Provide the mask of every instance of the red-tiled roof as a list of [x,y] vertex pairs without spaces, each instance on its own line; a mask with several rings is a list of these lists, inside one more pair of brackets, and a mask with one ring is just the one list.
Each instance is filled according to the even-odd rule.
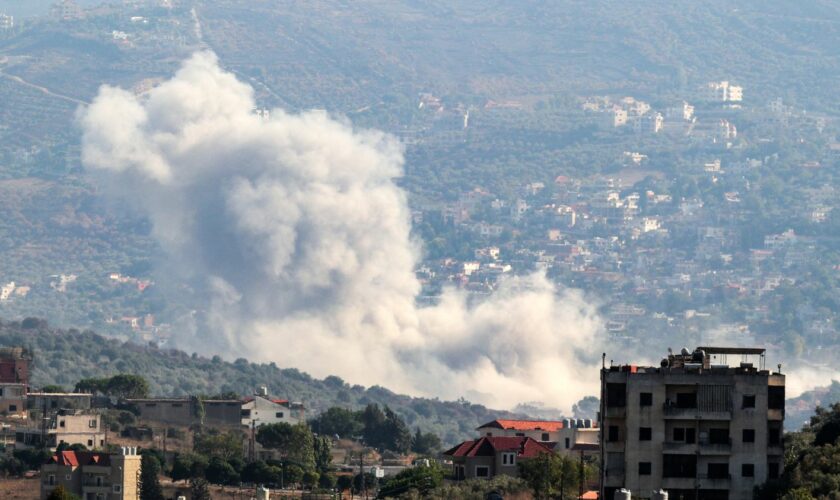
[[507,430],[516,430],[520,431],[535,430],[552,432],[564,428],[562,421],[517,420],[497,419],[480,426],[479,429],[489,427]]
[[598,500],[598,492],[593,490],[591,490],[586,492],[582,495],[578,497],[579,499],[580,500]]
[[76,467],[80,465],[95,465],[106,466],[110,465],[110,458],[108,454],[92,452],[61,451],[52,456],[48,463],[53,463],[66,466]]
[[528,437],[483,437],[477,440],[466,441],[445,452],[444,454],[455,457],[494,456],[497,452],[512,451],[516,452],[519,458],[531,458],[543,453],[552,453],[550,448]]

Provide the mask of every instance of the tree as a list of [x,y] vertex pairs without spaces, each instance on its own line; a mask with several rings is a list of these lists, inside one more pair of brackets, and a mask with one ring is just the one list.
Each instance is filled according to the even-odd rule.
[[278,450],[287,458],[295,462],[306,470],[315,469],[316,465],[314,445],[314,437],[306,424],[292,425],[285,423],[262,425],[257,432],[256,440],[265,447]]
[[160,463],[157,458],[151,455],[144,455],[141,460],[141,468],[139,489],[140,491],[140,500],[163,500],[164,498],[161,485],[158,477],[160,470]]
[[212,500],[211,497],[207,480],[200,478],[195,478],[191,481],[190,496],[191,500]]
[[58,385],[46,385],[41,388],[42,393],[62,393],[66,392],[65,388],[62,387]]
[[385,437],[384,448],[401,453],[405,453],[410,450],[412,441],[412,434],[402,418],[386,406],[385,411],[386,420],[385,425]]
[[79,497],[67,491],[63,485],[59,485],[54,489],[53,489],[47,497],[47,500],[79,500]]
[[75,386],[75,391],[81,393],[102,394],[106,394],[109,379],[105,378],[88,378],[79,380]]
[[332,443],[330,439],[322,436],[314,437],[314,454],[316,469],[323,474],[329,470],[332,459],[332,455],[331,451],[332,447]]
[[243,450],[243,446],[241,433],[233,431],[214,434],[208,433],[196,435],[194,441],[194,448],[195,452],[210,458],[215,457],[219,457],[226,461],[230,461],[234,457],[242,456]]
[[240,483],[240,475],[234,468],[232,465],[220,457],[212,457],[205,472],[205,477],[210,483],[224,485],[235,485]]
[[547,499],[563,492],[571,498],[577,490],[579,485],[579,465],[573,460],[555,453],[543,452],[536,457],[519,461],[518,465],[521,477],[528,483],[537,499]]
[[347,438],[351,438],[360,434],[363,427],[361,422],[359,413],[338,407],[332,407],[311,421],[311,427],[321,435],[336,436]]
[[412,440],[411,450],[416,453],[423,455],[430,455],[440,450],[441,446],[441,441],[438,436],[432,433],[423,434],[418,427]]
[[193,468],[195,461],[195,454],[177,454],[174,458],[170,476],[173,481],[186,480],[193,477]]
[[143,377],[131,374],[119,374],[110,378],[107,383],[106,390],[107,394],[120,400],[142,398],[148,397],[149,393],[149,384]]

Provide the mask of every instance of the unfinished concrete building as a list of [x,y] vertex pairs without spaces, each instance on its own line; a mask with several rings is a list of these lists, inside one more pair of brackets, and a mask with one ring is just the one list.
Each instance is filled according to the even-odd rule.
[[[601,486],[602,498],[612,499],[616,490],[623,488],[631,491],[634,498],[649,498],[653,491],[663,489],[673,498],[688,500],[752,500],[754,487],[779,476],[783,466],[782,436],[785,394],[785,376],[765,369],[765,350],[756,348],[699,347],[693,353],[684,348],[680,354],[669,354],[657,368],[628,365],[603,367],[601,374]],[[727,358],[735,358],[732,367]]]

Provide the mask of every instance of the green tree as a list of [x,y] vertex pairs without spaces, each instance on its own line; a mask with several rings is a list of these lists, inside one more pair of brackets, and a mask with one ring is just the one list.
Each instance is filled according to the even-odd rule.
[[284,456],[307,470],[314,470],[316,466],[314,443],[314,437],[307,425],[302,423],[295,425],[284,423],[262,425],[257,432],[256,439],[263,446],[280,451]]
[[143,377],[131,374],[119,374],[110,378],[107,383],[106,390],[107,394],[121,400],[128,399],[145,398],[149,396],[149,384]]
[[164,498],[161,485],[158,476],[160,472],[160,463],[157,458],[151,455],[143,455],[141,462],[141,468],[139,489],[140,491],[140,500],[163,500]]
[[213,434],[209,433],[197,434],[194,439],[194,451],[209,458],[215,457],[219,457],[226,461],[230,461],[233,457],[241,457],[243,453],[243,443],[241,433],[236,431],[231,431]]
[[423,455],[430,455],[435,453],[441,449],[441,441],[439,437],[432,433],[422,433],[418,427],[412,439],[411,450],[416,453]]
[[41,388],[41,392],[48,393],[62,393],[66,392],[65,388],[58,385],[46,385]]
[[217,456],[211,459],[205,472],[205,478],[210,482],[214,484],[227,485],[235,485],[240,483],[240,476],[233,466],[222,458]]
[[329,470],[332,459],[332,443],[329,438],[322,436],[314,437],[313,448],[316,468],[319,472],[323,473]]
[[195,478],[191,480],[190,496],[191,500],[212,500],[210,495],[208,481],[202,478]]
[[346,438],[351,438],[360,434],[363,427],[361,422],[359,413],[339,407],[331,407],[316,418],[311,423],[311,427],[318,433],[322,435],[335,436]]
[[75,388],[76,392],[96,394],[106,394],[109,379],[105,378],[85,378],[76,383]]
[[518,461],[518,465],[521,477],[528,483],[537,499],[549,499],[562,492],[571,498],[577,490],[579,485],[579,465],[575,461],[555,453],[545,452],[533,458]]
[[79,500],[79,497],[67,491],[63,485],[60,485],[53,489],[50,493],[46,498],[48,500]]

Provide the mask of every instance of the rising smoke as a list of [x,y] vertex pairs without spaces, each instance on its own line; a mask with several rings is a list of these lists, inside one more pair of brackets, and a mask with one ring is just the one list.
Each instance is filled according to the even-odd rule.
[[206,52],[193,55],[173,77],[141,98],[118,88],[103,86],[94,102],[78,115],[83,131],[83,162],[90,171],[101,172],[119,198],[137,204],[153,223],[153,233],[166,254],[166,273],[200,282],[208,297],[206,321],[176,340],[186,348],[297,367],[322,377],[334,373],[354,383],[377,384],[414,394],[467,399],[511,408],[517,402],[538,400],[565,410],[583,396],[597,394],[600,322],[593,307],[576,291],[558,291],[541,275],[509,279],[492,297],[475,304],[457,289],[446,290],[439,305],[419,308],[414,301],[421,288],[413,272],[421,250],[410,238],[410,221],[406,195],[393,181],[402,174],[403,150],[396,139],[375,130],[354,130],[350,124],[318,110],[294,115],[275,109],[268,120],[256,115],[252,89],[219,67],[215,55]]

